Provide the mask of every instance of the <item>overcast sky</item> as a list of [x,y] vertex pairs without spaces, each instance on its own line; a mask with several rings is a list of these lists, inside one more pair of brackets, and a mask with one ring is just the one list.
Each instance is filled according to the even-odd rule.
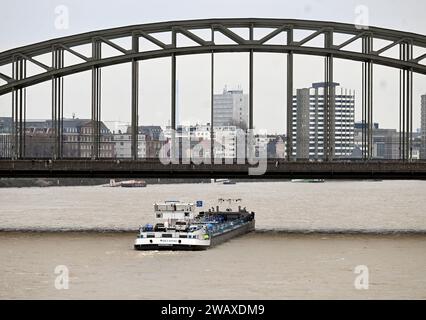
[[[364,4],[368,9],[369,25],[426,34],[426,0],[391,1],[387,0],[360,1],[316,0],[265,0],[261,1],[249,0],[122,0],[118,1],[82,0],[57,1],[53,0],[15,0],[3,1],[0,16],[0,51],[49,39],[100,29],[136,24],[174,20],[231,17],[260,17],[305,19],[355,23],[359,6]],[[271,132],[285,132],[285,55],[271,54],[255,54],[255,124],[257,128],[264,128]],[[183,123],[205,122],[209,121],[210,55],[178,57],[179,99],[179,121]],[[140,123],[145,124],[158,123],[164,125],[168,122],[170,111],[170,58],[141,63],[141,74]],[[107,68],[103,71],[103,120],[130,122],[130,65]],[[374,103],[375,107],[374,118],[383,127],[398,127],[398,70],[376,66]],[[247,92],[248,54],[217,54],[215,88],[220,93],[225,85],[231,88],[240,86]],[[65,78],[65,115],[69,117],[74,113],[81,118],[90,116],[90,72]],[[295,62],[295,88],[309,87],[311,83],[323,80],[323,58],[298,56]],[[361,64],[356,62],[336,61],[335,80],[346,88],[355,90],[357,97],[357,119],[360,114]],[[28,89],[28,118],[48,118],[50,114],[50,82]],[[420,95],[426,92],[426,77],[416,75],[414,89],[415,129],[419,126]],[[62,5],[69,9],[69,27],[65,29],[55,28],[56,9]],[[0,97],[0,116],[10,116],[10,95]],[[5,68],[0,68],[0,72],[9,73]]]

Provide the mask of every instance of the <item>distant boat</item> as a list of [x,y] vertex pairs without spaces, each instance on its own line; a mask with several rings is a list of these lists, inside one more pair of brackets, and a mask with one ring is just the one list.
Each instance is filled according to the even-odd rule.
[[235,185],[236,183],[235,181],[228,179],[218,179],[216,180],[212,179],[212,183],[220,184],[225,185]]
[[294,183],[324,183],[325,181],[325,179],[292,179],[291,182]]
[[118,187],[131,188],[146,187],[147,185],[146,181],[142,180],[134,180],[122,181],[116,182],[114,179],[110,180],[110,187]]

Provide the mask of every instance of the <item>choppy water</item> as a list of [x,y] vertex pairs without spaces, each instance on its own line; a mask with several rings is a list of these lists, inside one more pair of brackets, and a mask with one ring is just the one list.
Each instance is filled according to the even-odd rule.
[[[352,298],[359,299],[379,298],[426,299],[426,181],[385,181],[381,182],[329,182],[318,184],[280,182],[240,183],[236,185],[151,185],[144,189],[85,187],[0,189],[0,229],[15,232],[0,232],[0,298],[73,299],[81,298],[172,299],[221,299]],[[204,200],[207,207],[216,205],[219,197],[230,198],[242,198],[248,209],[256,212],[257,231],[230,241],[204,252],[139,252],[133,250],[134,232],[138,226],[153,220],[152,206],[154,202],[172,199],[185,201]],[[369,268],[369,290],[358,290],[353,286],[357,275],[354,271],[359,264]],[[58,264],[69,268],[69,290],[55,289],[55,268]]]

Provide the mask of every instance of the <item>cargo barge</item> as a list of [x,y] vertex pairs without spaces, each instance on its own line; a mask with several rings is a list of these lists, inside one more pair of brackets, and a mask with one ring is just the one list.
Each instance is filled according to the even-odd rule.
[[[195,205],[192,203],[182,203],[178,201],[168,201],[154,205],[155,217],[157,221],[155,225],[149,224],[141,227],[137,238],[134,245],[135,250],[204,250],[224,242],[230,239],[250,232],[255,229],[255,213],[247,211],[247,209],[240,206],[235,210],[228,207],[223,210],[218,206],[207,211],[195,212]],[[232,198],[225,201],[231,202]],[[220,199],[222,203],[226,200]]]

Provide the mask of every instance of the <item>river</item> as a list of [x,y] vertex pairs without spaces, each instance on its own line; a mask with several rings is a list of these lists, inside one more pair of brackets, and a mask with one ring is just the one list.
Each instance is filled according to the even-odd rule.
[[[379,298],[426,299],[426,181],[354,181],[348,182],[328,181],[320,184],[280,182],[239,183],[234,185],[192,184],[170,185],[150,185],[146,188],[66,187],[0,189],[0,298],[71,299],[81,298],[176,299],[238,299],[349,298],[362,299]],[[217,205],[217,198],[241,198],[248,209],[256,212],[256,232],[233,240],[204,252],[138,252],[133,250],[134,231],[141,225],[153,220],[152,203],[175,199],[183,201],[203,200],[206,208]],[[66,291],[55,288],[56,266],[65,266],[69,272],[69,287]],[[359,265],[368,269],[368,289],[360,290],[354,285],[358,275],[354,272]]]

